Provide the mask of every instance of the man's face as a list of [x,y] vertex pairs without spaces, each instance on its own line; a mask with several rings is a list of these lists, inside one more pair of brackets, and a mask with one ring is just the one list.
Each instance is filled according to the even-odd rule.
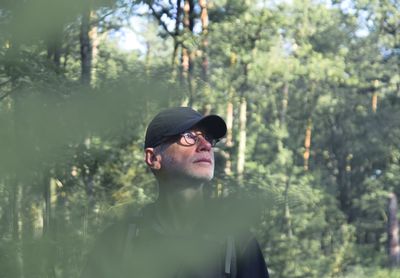
[[[174,179],[174,178],[195,180],[202,181],[209,181],[213,178],[214,172],[214,155],[211,143],[205,139],[205,133],[198,129],[194,129],[184,136],[179,137],[178,139],[167,146],[160,154],[160,167],[159,172],[161,176],[170,179]],[[197,142],[193,144],[190,140],[197,137]]]

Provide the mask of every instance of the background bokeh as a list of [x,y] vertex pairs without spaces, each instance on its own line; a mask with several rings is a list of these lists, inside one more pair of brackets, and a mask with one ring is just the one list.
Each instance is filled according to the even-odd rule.
[[396,227],[397,207],[388,205],[400,191],[400,3],[392,0],[303,1],[221,0],[132,1],[122,0],[2,0],[0,6],[0,277],[12,278],[51,277],[78,277],[95,239],[105,227],[131,210],[136,210],[155,200],[157,193],[155,181],[143,162],[143,140],[146,124],[161,108],[182,105],[191,106],[205,114],[216,113],[224,117],[228,125],[228,135],[216,148],[216,178],[208,188],[210,198],[245,197],[257,203],[254,221],[245,218],[247,207],[232,211],[237,222],[248,221],[262,248],[272,277],[399,277],[400,252]]

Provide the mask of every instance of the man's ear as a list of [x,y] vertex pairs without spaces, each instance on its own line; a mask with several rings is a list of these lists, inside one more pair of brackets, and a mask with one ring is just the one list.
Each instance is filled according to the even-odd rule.
[[151,169],[155,170],[159,170],[161,167],[161,155],[155,153],[154,148],[146,148],[144,152],[145,156],[144,159],[146,163]]

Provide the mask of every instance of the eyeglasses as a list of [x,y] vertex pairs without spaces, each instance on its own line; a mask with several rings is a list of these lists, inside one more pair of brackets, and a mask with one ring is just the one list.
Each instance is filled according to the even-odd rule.
[[219,139],[216,139],[208,135],[202,134],[204,133],[199,133],[197,134],[193,132],[186,132],[180,135],[183,140],[182,139],[184,145],[190,146],[198,144],[200,142],[200,138],[203,137],[206,141],[210,143],[212,147],[216,147],[215,146],[219,141]]

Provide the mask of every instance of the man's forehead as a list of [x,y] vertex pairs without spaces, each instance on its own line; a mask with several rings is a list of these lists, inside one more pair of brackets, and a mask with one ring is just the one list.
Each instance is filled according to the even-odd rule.
[[201,134],[205,134],[209,135],[210,133],[209,128],[208,130],[205,126],[199,125],[197,127],[197,125],[187,130],[186,132],[193,132],[197,134],[197,133]]

